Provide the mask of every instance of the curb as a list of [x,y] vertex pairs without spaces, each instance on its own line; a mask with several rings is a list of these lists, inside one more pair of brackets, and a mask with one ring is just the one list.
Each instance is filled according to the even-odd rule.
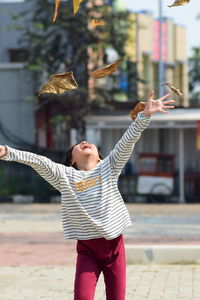
[[42,196],[26,195],[22,195],[18,194],[20,195],[0,195],[0,203],[13,203],[22,204],[39,203],[61,203],[61,196]]
[[143,245],[137,245],[139,246],[131,245],[126,245],[126,256],[127,264],[200,264],[200,245]]

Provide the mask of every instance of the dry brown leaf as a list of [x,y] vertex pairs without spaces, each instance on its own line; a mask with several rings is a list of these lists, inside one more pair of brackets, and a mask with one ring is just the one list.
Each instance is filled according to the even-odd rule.
[[191,1],[189,0],[175,0],[175,2],[171,5],[170,5],[167,7],[179,6],[187,4]]
[[[58,15],[58,11],[61,1],[62,0],[55,0],[55,8],[54,12],[53,23],[55,22]],[[74,12],[74,14],[76,14],[79,8],[81,2],[85,1],[83,0],[73,0]]]
[[81,2],[83,2],[83,0],[73,0],[74,10],[74,14],[76,14],[79,8]]
[[54,12],[53,23],[55,22],[58,14],[58,10],[61,0],[55,0],[55,8]]
[[92,72],[91,75],[96,79],[102,78],[107,76],[111,74],[116,71],[117,71],[118,68],[120,63],[122,60],[123,59],[118,59],[118,60],[111,64],[105,67],[104,67]]
[[105,25],[105,22],[101,20],[99,20],[93,19],[91,23],[92,26],[96,27],[97,26],[101,26]]
[[147,102],[139,102],[130,112],[130,116],[132,120],[135,120],[139,112],[143,111],[145,107],[146,103]]
[[63,94],[64,92],[76,89],[78,86],[76,81],[73,75],[73,72],[66,72],[68,73],[64,73],[52,75],[45,85],[44,85],[39,93],[39,95],[48,93],[59,94]]
[[166,85],[168,87],[176,94],[181,97],[183,96],[183,91],[177,88],[170,83],[165,83],[160,86],[162,86]]

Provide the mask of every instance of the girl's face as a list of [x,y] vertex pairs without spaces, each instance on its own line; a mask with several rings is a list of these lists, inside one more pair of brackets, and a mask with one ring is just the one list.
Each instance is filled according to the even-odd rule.
[[99,155],[97,147],[93,144],[91,144],[86,141],[82,141],[82,142],[75,146],[72,151],[72,166],[75,163],[77,163],[85,157],[86,157],[90,156],[94,161],[96,158],[98,162],[99,160]]

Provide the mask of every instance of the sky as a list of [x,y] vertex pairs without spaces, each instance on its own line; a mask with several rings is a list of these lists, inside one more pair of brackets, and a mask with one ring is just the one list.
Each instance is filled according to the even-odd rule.
[[[197,20],[197,15],[200,14],[200,0],[191,0],[189,4],[182,6],[169,8],[167,5],[171,5],[175,0],[161,0],[163,4],[163,15],[174,19],[175,23],[186,26],[187,30],[187,36],[188,54],[190,54],[192,46],[200,46],[200,20]],[[126,7],[134,11],[143,10],[148,10],[153,12],[155,17],[158,17],[159,5],[159,0],[121,0],[121,2],[125,4]]]
[[[200,0],[191,0],[189,4],[182,6],[169,8],[167,5],[171,5],[175,0],[161,0],[163,4],[163,15],[174,19],[175,23],[186,26],[187,28],[187,34],[188,56],[191,52],[191,48],[194,46],[200,46],[200,21],[197,20],[197,15],[200,14]],[[133,11],[146,10],[152,11],[155,17],[158,17],[158,6],[159,0],[118,0],[127,8]],[[0,2],[15,2],[21,0],[0,0]]]

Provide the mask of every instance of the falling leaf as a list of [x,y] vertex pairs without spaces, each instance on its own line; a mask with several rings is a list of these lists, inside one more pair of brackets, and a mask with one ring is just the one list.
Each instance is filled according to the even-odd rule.
[[61,0],[55,0],[55,8],[53,20],[53,24],[55,22],[58,14],[58,10]]
[[42,94],[50,93],[55,94],[63,94],[64,92],[76,89],[78,86],[72,72],[69,72],[65,73],[52,75],[45,85],[44,85],[39,93],[39,97]]
[[184,5],[190,2],[190,0],[175,0],[175,2],[171,5],[167,7],[179,6]]
[[92,26],[96,27],[97,26],[101,26],[105,25],[105,22],[100,20],[93,19],[91,23]]
[[146,103],[147,102],[138,102],[134,108],[130,111],[130,116],[132,120],[135,120],[139,112],[143,111],[145,107]]
[[175,87],[170,83],[165,83],[160,86],[162,86],[166,85],[167,86],[176,94],[181,97],[183,96],[183,91]]
[[97,79],[105,77],[111,74],[116,71],[117,71],[118,68],[120,63],[122,60],[123,59],[118,59],[118,60],[111,64],[105,67],[104,67],[92,72],[91,75],[95,78]]
[[76,14],[79,8],[80,3],[84,1],[82,0],[73,0],[74,10],[74,14]]
[[[55,8],[53,20],[53,24],[55,22],[58,14],[58,9],[60,5],[61,0],[55,0]],[[81,2],[85,1],[83,0],[73,0],[74,12],[74,14],[76,14],[79,8]]]

